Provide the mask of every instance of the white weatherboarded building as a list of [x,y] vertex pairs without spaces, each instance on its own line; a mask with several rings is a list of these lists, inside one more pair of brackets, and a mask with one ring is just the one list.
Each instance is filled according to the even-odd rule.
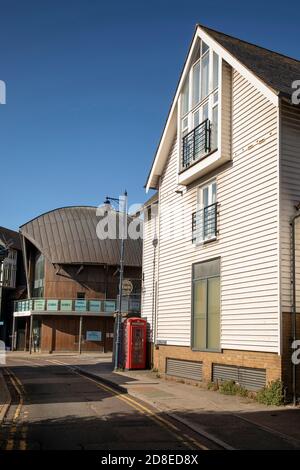
[[[172,376],[204,381],[232,379],[249,389],[258,389],[268,382],[278,378],[283,380],[288,390],[296,392],[291,383],[295,373],[291,360],[291,342],[296,336],[292,282],[293,278],[293,248],[291,242],[291,220],[298,213],[295,207],[300,201],[300,108],[291,104],[292,82],[300,78],[300,62],[199,25],[196,29],[175,96],[147,181],[147,189],[156,189],[157,193],[147,204],[144,228],[143,295],[142,315],[148,319],[153,350],[153,364],[162,372]],[[300,265],[296,263],[296,273],[300,276]]]

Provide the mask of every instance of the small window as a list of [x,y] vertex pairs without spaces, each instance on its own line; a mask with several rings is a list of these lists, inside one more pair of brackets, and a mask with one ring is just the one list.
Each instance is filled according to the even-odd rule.
[[188,132],[188,117],[185,117],[182,121],[182,132],[184,133]]
[[217,184],[214,180],[209,183],[203,186],[198,189],[198,196],[197,211],[193,215],[192,229],[193,231],[193,242],[198,243],[206,241],[215,239],[217,235]]
[[214,51],[213,54],[213,89],[217,88],[218,87],[219,77],[219,57]]
[[220,350],[220,259],[217,259],[193,265],[193,284],[192,288],[193,294],[193,314],[192,323],[193,327],[192,342],[192,348],[200,350]]
[[216,149],[218,146],[218,104],[215,104],[212,109],[212,114],[211,133],[211,145],[213,149]]
[[200,59],[193,67],[193,74],[192,78],[193,88],[193,100],[192,105],[194,106],[198,104],[200,100]]
[[203,40],[202,43],[201,54],[204,55],[208,50],[209,52],[209,47]]
[[189,109],[189,84],[188,80],[187,80],[184,86],[182,94],[182,116],[183,116],[188,113]]
[[201,65],[201,100],[205,99],[208,96],[209,92],[209,54],[207,54],[202,58]]
[[85,295],[87,295],[83,292],[77,292],[77,297],[78,301],[80,299],[85,299]]

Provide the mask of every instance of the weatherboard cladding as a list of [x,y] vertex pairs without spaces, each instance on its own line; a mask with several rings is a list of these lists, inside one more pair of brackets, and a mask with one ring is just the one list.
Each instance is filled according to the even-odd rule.
[[[281,108],[281,154],[280,177],[280,243],[281,265],[281,306],[282,312],[291,312],[292,297],[291,260],[291,229],[290,224],[292,217],[296,214],[295,207],[300,203],[300,167],[299,163],[300,147],[300,108],[284,102]],[[300,224],[298,219],[296,225],[296,286],[300,286]],[[296,288],[297,311],[300,311],[300,289]]]
[[[153,244],[153,239],[157,236],[158,228],[158,217],[151,217],[150,220],[144,220],[143,227],[143,238],[144,242],[143,247],[143,278],[142,301],[142,317],[147,319],[148,325],[149,339],[154,340],[153,329],[155,321],[154,317],[155,313],[155,282],[157,279],[158,253],[157,254],[158,249],[155,250]],[[144,204],[147,206],[148,202]]]
[[[191,267],[193,263],[221,256],[221,348],[270,352],[278,352],[279,344],[278,265],[278,208],[276,202],[278,195],[278,184],[277,109],[262,94],[237,72],[233,70],[232,85],[232,147],[233,165],[229,165],[216,173],[219,208],[219,233],[217,242],[195,247],[188,236],[169,237],[169,218],[171,209],[174,234],[180,234],[182,227],[190,228],[192,212],[196,210],[197,198],[197,185],[192,186],[181,195],[176,193],[177,185],[177,166],[178,158],[177,141],[175,137],[161,180],[160,193],[159,253],[158,311],[157,340],[166,340],[168,345],[191,346]],[[151,317],[151,303],[149,302],[143,312],[143,316]],[[145,288],[151,291],[151,281],[148,276]]]
[[[67,264],[71,263],[80,264],[99,264],[118,265],[120,261],[120,239],[100,239],[97,237],[96,228],[101,218],[96,215],[96,207],[87,207],[81,206],[56,209],[40,216],[23,225],[20,229],[21,234],[30,241],[54,264]],[[142,262],[142,243],[141,239],[133,240],[128,238],[125,242],[125,266],[141,266]],[[118,213],[114,213],[117,219],[117,229],[118,227]],[[128,224],[132,222],[132,218],[128,216]]]

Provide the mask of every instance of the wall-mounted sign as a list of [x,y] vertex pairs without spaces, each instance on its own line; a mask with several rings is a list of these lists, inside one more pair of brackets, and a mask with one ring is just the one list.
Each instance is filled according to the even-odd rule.
[[75,300],[75,311],[81,311],[79,312],[87,311],[87,301],[85,300],[84,300],[79,299]]
[[116,308],[116,302],[114,301],[104,301],[104,311],[108,313],[112,313],[115,312]]
[[45,300],[43,299],[36,299],[38,300],[34,300],[34,310],[42,311],[45,310]]
[[100,331],[86,331],[86,341],[102,341],[102,332]]
[[89,310],[90,312],[99,313],[101,310],[101,301],[95,300],[90,300],[89,303]]
[[122,289],[123,295],[128,296],[132,293],[133,287],[133,286],[132,282],[128,279],[124,279],[122,285]]
[[60,303],[60,310],[63,311],[72,311],[72,300],[61,300]]
[[49,300],[51,299],[47,300],[47,311],[58,311],[58,301],[57,299],[53,300],[55,299]]

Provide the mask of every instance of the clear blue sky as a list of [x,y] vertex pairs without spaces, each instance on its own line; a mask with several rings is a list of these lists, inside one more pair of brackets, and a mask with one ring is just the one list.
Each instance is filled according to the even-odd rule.
[[0,224],[14,229],[42,212],[66,205],[100,205],[106,194],[117,195],[127,188],[131,203],[144,201],[146,196],[143,187],[164,123],[191,38],[197,22],[300,59],[299,36],[299,12],[294,2],[279,4],[254,0],[250,2],[185,0],[114,1],[86,0],[0,0],[0,79],[7,83],[7,104],[0,106],[0,202]]

